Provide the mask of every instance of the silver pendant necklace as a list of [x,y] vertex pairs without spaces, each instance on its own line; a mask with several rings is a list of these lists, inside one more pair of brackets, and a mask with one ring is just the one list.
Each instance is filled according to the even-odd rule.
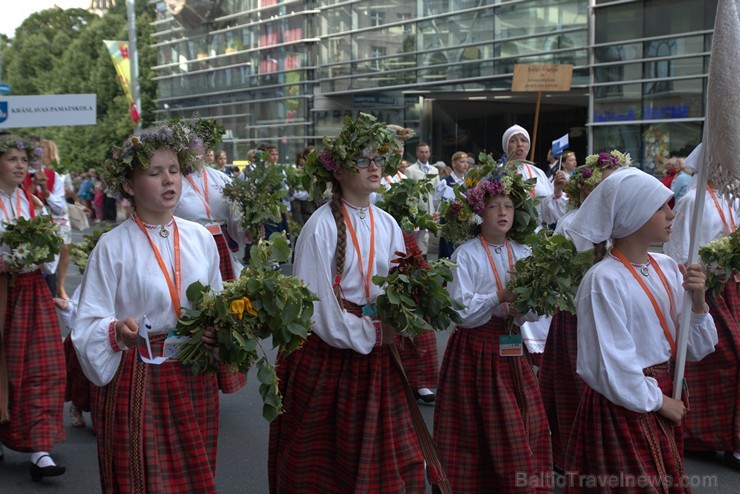
[[160,228],[159,233],[159,235],[163,238],[168,238],[170,234],[170,233],[163,224]]
[[640,272],[642,275],[646,277],[649,276],[649,270],[648,265],[644,265],[640,267]]

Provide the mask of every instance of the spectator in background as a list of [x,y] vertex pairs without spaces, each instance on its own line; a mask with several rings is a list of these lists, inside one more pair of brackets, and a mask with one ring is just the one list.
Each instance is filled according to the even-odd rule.
[[77,196],[81,202],[88,210],[92,212],[92,203],[94,192],[94,181],[96,174],[95,169],[90,168],[87,173],[82,175],[82,180],[79,188],[77,192]]
[[564,174],[567,181],[570,177],[573,171],[577,166],[576,154],[572,151],[564,151],[561,157],[561,168]]
[[205,154],[205,159],[206,165],[213,168],[217,168],[215,154],[214,150],[210,149],[208,149]]
[[228,160],[227,155],[225,151],[219,151],[215,153],[215,160],[218,170],[230,176],[234,173],[234,172],[226,167]]
[[439,161],[435,163],[435,167],[436,167],[439,173],[440,181],[442,180],[449,175],[452,171],[452,169],[446,165],[443,161]]
[[675,156],[671,156],[665,163],[665,175],[661,178],[661,182],[668,188],[670,189],[673,181],[676,177],[681,167],[681,163],[679,159]]
[[[431,179],[432,186],[435,190],[440,181],[438,169],[430,164],[429,160],[431,156],[430,148],[427,143],[422,142],[417,145],[416,152],[417,162],[409,166],[404,173],[410,179],[417,181],[424,179]],[[418,246],[422,253],[426,256],[428,252],[429,234],[428,230],[420,230],[414,233]],[[437,211],[437,207],[434,203],[433,192],[426,197],[421,198],[421,209],[428,214],[436,216]]]
[[671,189],[674,193],[674,198],[676,205],[686,193],[689,185],[695,172],[693,168],[684,165],[684,158],[678,158],[680,165],[680,170],[674,179],[671,185]]

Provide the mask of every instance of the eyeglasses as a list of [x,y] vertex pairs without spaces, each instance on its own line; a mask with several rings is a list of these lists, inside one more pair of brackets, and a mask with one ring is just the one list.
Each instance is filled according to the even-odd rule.
[[373,158],[367,158],[363,157],[354,159],[352,160],[358,168],[364,169],[369,167],[372,161],[376,166],[381,167],[385,164],[387,158],[380,156]]

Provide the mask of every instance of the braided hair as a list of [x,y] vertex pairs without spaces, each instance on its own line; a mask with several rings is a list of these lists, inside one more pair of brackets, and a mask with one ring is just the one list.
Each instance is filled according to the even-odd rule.
[[342,193],[340,183],[333,177],[331,176],[332,194],[329,205],[336,223],[337,231],[337,241],[335,263],[335,281],[333,286],[335,295],[341,307],[344,305],[340,291],[340,282],[343,274],[346,255],[346,226],[342,208]]

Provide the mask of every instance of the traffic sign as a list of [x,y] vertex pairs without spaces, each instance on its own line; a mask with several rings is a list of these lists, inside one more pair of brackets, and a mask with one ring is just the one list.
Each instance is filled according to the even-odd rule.
[[8,84],[4,84],[0,83],[0,94],[10,94],[10,85]]

